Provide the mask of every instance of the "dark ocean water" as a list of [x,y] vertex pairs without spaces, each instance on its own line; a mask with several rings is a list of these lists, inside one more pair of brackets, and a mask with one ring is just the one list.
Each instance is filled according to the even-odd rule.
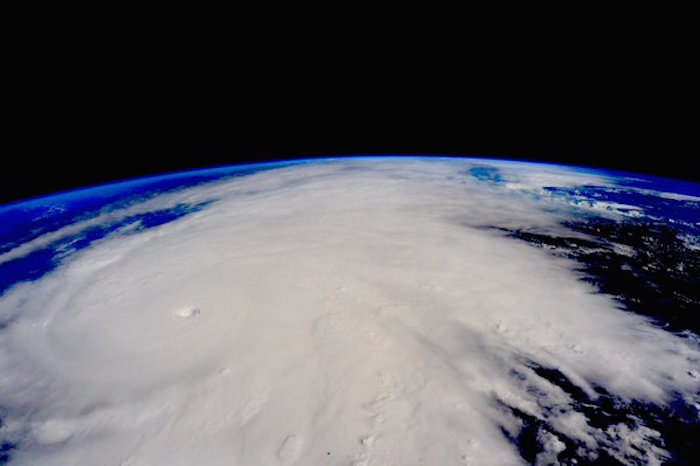
[[[660,328],[697,341],[700,334],[700,243],[700,198],[700,185],[620,172],[606,172],[617,181],[615,187],[582,185],[573,188],[545,187],[545,191],[553,198],[582,208],[572,219],[562,223],[556,231],[499,229],[508,236],[545,250],[551,254],[575,260],[579,265],[580,279],[593,284],[603,293],[611,296],[620,303],[622,309],[645,316]],[[668,406],[622,400],[600,387],[594,387],[598,396],[593,400],[555,368],[543,367],[532,361],[530,365],[538,376],[559,387],[574,400],[575,411],[584,413],[591,426],[605,430],[621,423],[633,429],[643,425],[660,433],[655,445],[669,452],[668,464],[696,465],[700,454],[700,414],[696,405],[675,394]],[[504,432],[517,447],[525,462],[534,463],[538,454],[545,451],[537,436],[543,431],[554,433],[567,446],[556,458],[562,464],[592,465],[597,464],[639,464],[631,458],[616,458],[603,448],[592,451],[585,445],[515,407],[503,404],[504,408],[520,420],[523,427],[516,437]],[[504,182],[498,169],[491,167],[475,167],[469,174],[480,181],[497,185]],[[623,219],[612,219],[607,215],[587,209],[597,203],[613,203]]]

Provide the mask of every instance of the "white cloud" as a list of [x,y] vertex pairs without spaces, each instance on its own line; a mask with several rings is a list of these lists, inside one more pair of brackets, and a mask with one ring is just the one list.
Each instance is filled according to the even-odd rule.
[[[141,212],[170,205],[216,200],[204,209],[168,224],[130,235],[116,234],[69,257],[61,266],[38,281],[16,285],[0,298],[0,315],[14,320],[0,335],[0,404],[6,411],[5,434],[21,443],[15,456],[20,464],[319,464],[330,456],[337,462],[364,464],[447,464],[519,464],[522,459],[501,432],[501,426],[516,432],[517,422],[495,400],[508,403],[585,442],[605,441],[624,456],[640,450],[655,458],[663,455],[646,439],[651,433],[639,431],[638,441],[624,440],[621,432],[600,433],[577,412],[566,393],[528,369],[528,360],[560,370],[587,392],[594,383],[624,399],[666,403],[672,390],[693,397],[700,382],[689,375],[700,355],[691,342],[650,326],[646,319],[618,310],[614,302],[577,280],[571,263],[479,227],[556,226],[564,213],[544,210],[535,198],[462,176],[466,161],[349,160],[290,167],[172,193],[127,209]],[[577,172],[551,168],[541,179],[525,174],[532,166],[517,172],[530,185],[588,179]],[[551,433],[545,451],[556,456],[563,444]],[[540,395],[527,388],[536,385]]]

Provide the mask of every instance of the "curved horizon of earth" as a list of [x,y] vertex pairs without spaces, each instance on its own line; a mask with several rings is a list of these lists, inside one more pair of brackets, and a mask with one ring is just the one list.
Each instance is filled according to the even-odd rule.
[[470,158],[401,156],[312,159],[223,167],[135,179],[0,205],[0,464],[347,464],[351,465],[476,464],[693,464],[700,451],[700,184],[615,171],[528,162]]

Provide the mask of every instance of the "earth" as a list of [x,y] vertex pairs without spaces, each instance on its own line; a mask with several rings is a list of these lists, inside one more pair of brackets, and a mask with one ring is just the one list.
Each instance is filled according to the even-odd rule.
[[284,465],[692,464],[700,455],[700,185],[628,173],[516,161],[438,157],[359,157],[290,161],[183,172],[87,188],[0,206],[0,463],[36,465]]

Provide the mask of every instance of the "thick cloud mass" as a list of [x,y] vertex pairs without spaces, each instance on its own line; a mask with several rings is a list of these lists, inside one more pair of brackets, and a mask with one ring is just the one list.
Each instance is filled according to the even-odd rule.
[[[489,171],[469,174],[474,162],[359,159],[297,165],[180,190],[102,215],[128,217],[130,213],[189,205],[206,206],[174,221],[150,229],[124,228],[67,257],[55,270],[36,281],[17,284],[0,296],[0,318],[8,324],[0,332],[0,432],[18,446],[12,457],[18,464],[213,465],[340,464],[371,465],[520,464],[523,460],[511,440],[523,425],[507,406],[546,422],[550,429],[539,431],[539,463],[552,463],[566,446],[558,436],[576,439],[592,455],[601,450],[622,461],[659,462],[667,455],[653,429],[621,423],[607,428],[596,427],[576,406],[568,393],[536,373],[534,366],[556,368],[593,400],[598,386],[622,399],[667,405],[675,395],[697,403],[699,350],[692,340],[661,330],[579,280],[573,263],[502,235],[497,228],[557,229],[579,209],[557,197],[543,198],[543,187],[614,183],[601,175],[548,166],[498,163],[498,183]],[[0,261],[22,256],[62,235],[58,230],[49,240],[39,237],[0,256]],[[609,216],[621,214],[606,205]]]

